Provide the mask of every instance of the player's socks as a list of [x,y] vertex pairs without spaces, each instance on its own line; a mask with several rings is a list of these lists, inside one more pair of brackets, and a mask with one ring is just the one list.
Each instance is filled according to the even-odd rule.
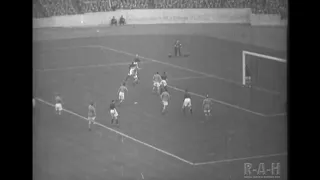
[[193,113],[191,107],[190,110],[190,114],[192,114]]

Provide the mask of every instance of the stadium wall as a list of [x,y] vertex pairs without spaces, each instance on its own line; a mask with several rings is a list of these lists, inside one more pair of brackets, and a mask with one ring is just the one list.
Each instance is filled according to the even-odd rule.
[[259,15],[255,14],[251,14],[250,17],[250,24],[253,26],[286,26],[287,24],[287,20],[282,20],[280,15],[271,15],[265,14]]
[[[139,24],[176,24],[219,23],[223,23],[252,24],[252,20],[254,25],[270,25],[272,21],[277,21],[281,18],[267,18],[252,16],[251,9],[247,8],[245,9],[160,9],[138,10],[119,10],[111,12],[90,13],[78,15],[66,16],[59,16],[47,18],[37,19],[33,19],[33,27],[36,28],[59,27],[84,27],[102,25],[109,25],[112,17],[119,19],[121,15],[125,18],[128,24],[138,25]],[[256,21],[268,19],[268,23],[260,23]]]

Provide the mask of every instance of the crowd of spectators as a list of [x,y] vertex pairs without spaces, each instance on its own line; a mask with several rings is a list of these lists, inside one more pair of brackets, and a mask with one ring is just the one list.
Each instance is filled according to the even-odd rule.
[[47,17],[63,15],[69,15],[82,13],[99,12],[103,12],[112,11],[116,9],[149,9],[154,8],[158,9],[181,8],[187,9],[188,8],[251,8],[253,13],[258,14],[279,14],[283,17],[286,17],[287,11],[287,0],[34,0],[33,7],[33,14],[35,18]]

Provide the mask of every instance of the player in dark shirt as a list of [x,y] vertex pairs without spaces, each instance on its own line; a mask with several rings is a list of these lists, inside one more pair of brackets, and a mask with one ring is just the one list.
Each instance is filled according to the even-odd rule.
[[183,104],[182,106],[182,110],[185,115],[185,109],[188,108],[189,108],[189,111],[191,115],[192,113],[191,98],[191,96],[187,89],[185,91]]
[[177,40],[174,46],[175,54],[176,57],[181,56],[181,50],[182,44],[178,41],[180,40]]
[[167,81],[167,76],[166,72],[163,72],[163,76],[162,74],[161,79]]
[[139,64],[141,61],[138,54],[136,54],[136,55],[133,62],[134,62],[135,66],[136,65],[138,69],[140,69]]
[[95,106],[93,101],[89,104],[88,109],[88,126],[90,132],[91,130],[91,124],[95,124],[96,112]]
[[111,120],[111,124],[115,123],[113,122],[116,121],[117,126],[119,124],[118,119],[118,113],[116,109],[115,99],[114,101],[113,99],[110,105],[110,114],[112,119]]

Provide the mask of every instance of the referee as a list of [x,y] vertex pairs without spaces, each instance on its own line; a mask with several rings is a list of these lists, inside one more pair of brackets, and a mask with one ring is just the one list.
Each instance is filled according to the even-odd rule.
[[175,52],[175,56],[177,57],[181,56],[181,48],[182,46],[180,42],[178,41],[180,40],[177,40],[174,46]]

